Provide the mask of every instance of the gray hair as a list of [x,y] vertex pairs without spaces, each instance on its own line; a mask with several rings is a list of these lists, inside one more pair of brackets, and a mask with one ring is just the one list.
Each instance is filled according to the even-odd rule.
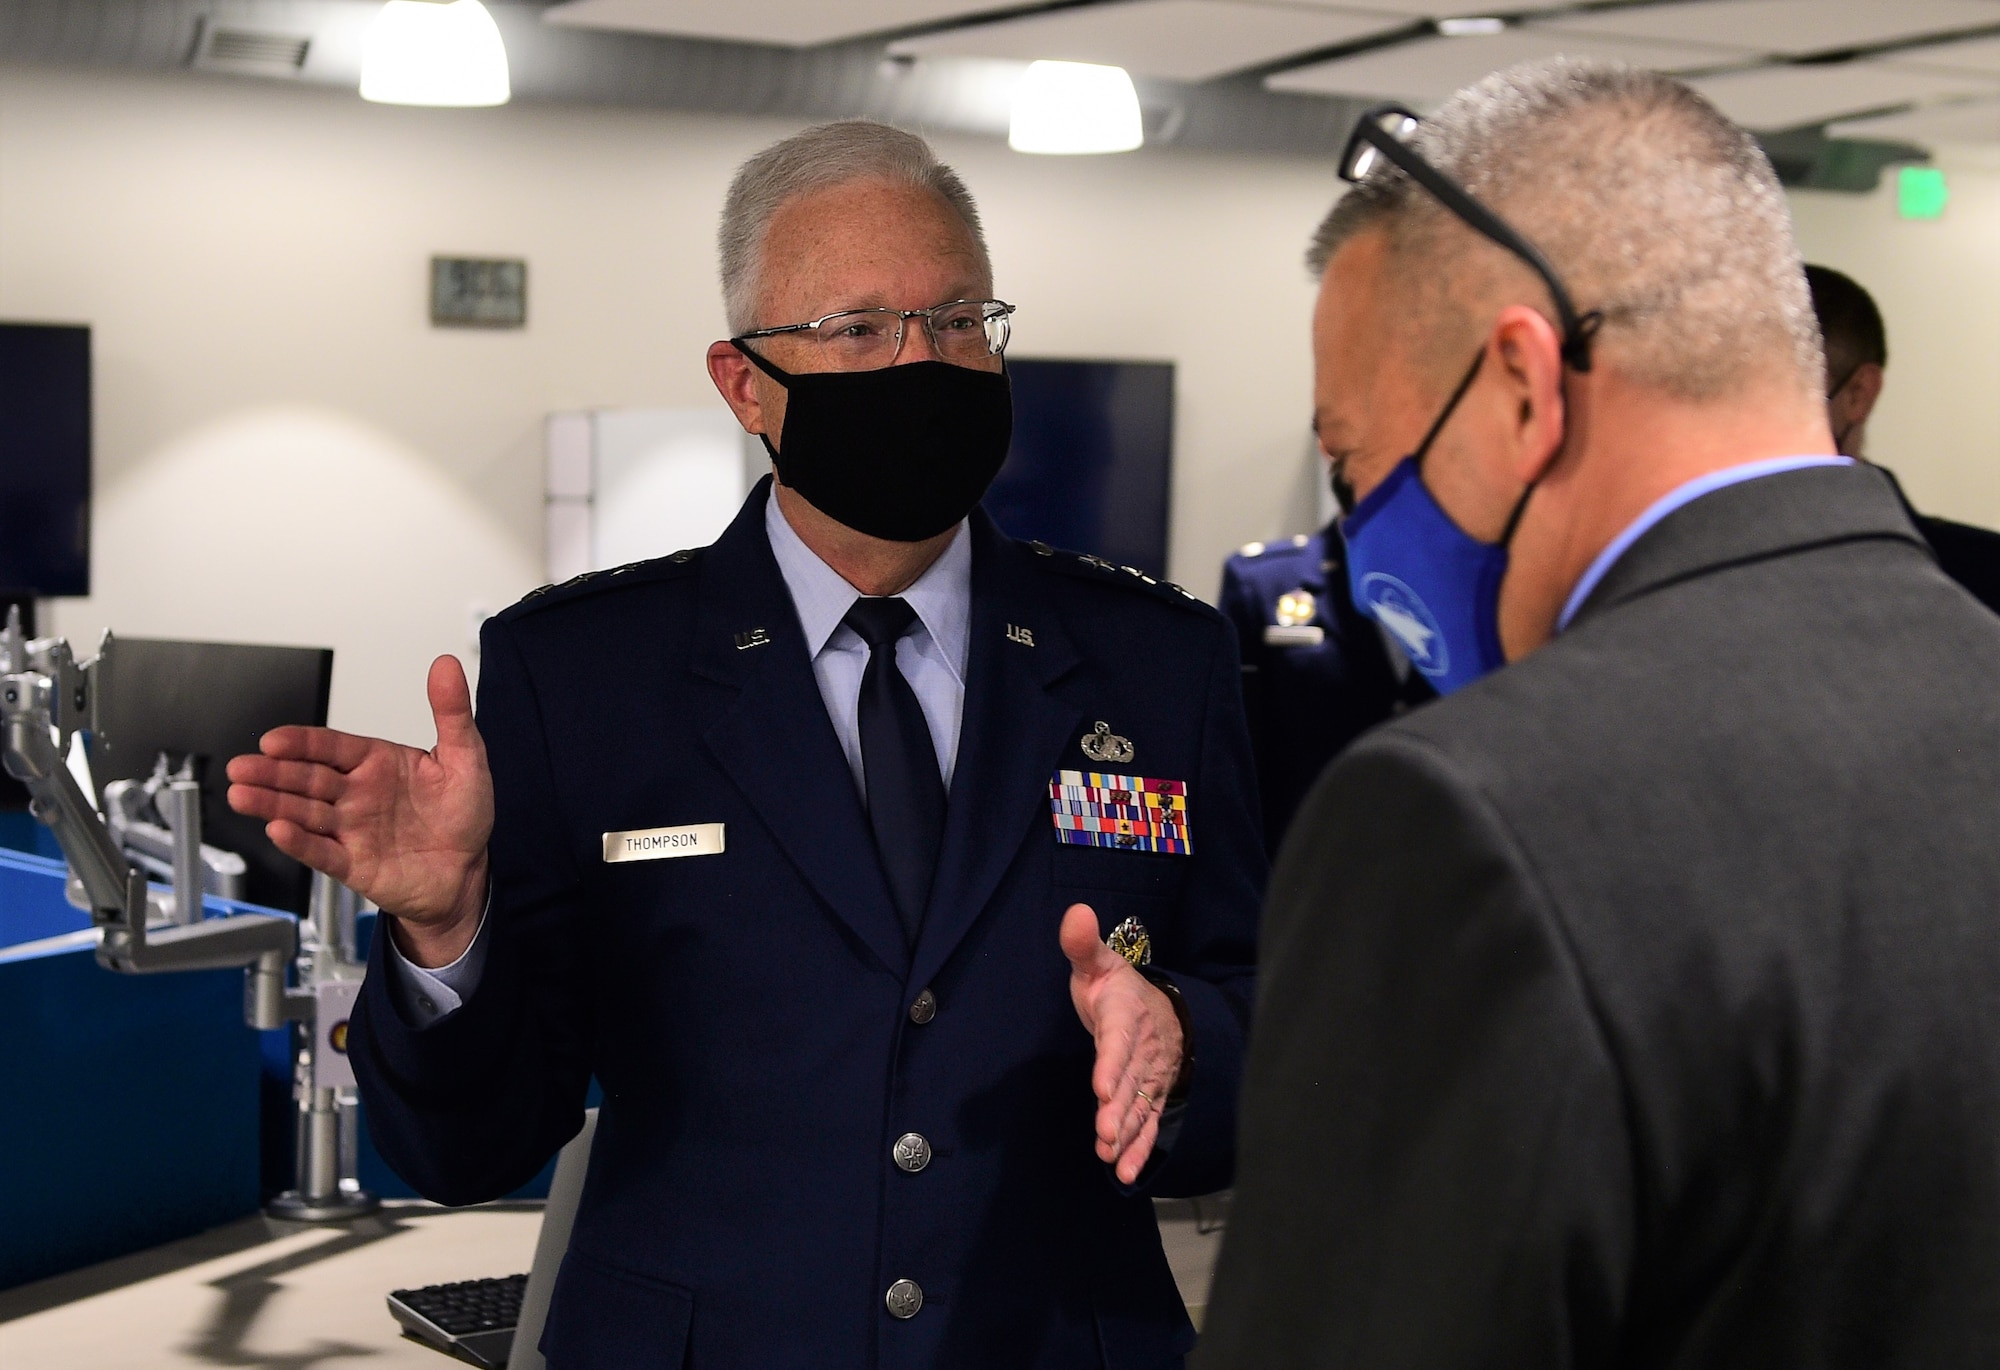
[[[1659,72],[1559,57],[1503,70],[1458,93],[1411,137],[1412,148],[1500,214],[1543,251],[1581,310],[1605,316],[1600,345],[1633,380],[1694,401],[1724,397],[1787,370],[1816,392],[1824,369],[1819,336],[1782,186],[1757,142],[1690,87]],[[1466,226],[1387,159],[1334,206],[1314,236],[1307,260],[1317,277],[1344,242],[1366,229],[1386,228],[1395,275],[1430,340],[1441,343],[1440,372],[1455,374],[1487,325],[1478,306],[1528,270]]]
[[719,233],[721,276],[728,326],[736,334],[759,327],[755,314],[762,274],[764,241],[773,217],[795,197],[862,180],[884,180],[930,192],[945,202],[966,225],[982,265],[990,272],[990,260],[980,218],[972,196],[956,172],[938,160],[928,143],[917,135],[872,120],[849,120],[815,126],[784,140],[753,156],[738,169],[726,197]]

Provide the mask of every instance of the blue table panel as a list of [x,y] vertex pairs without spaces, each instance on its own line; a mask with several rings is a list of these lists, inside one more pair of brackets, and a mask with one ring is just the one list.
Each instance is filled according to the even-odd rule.
[[94,945],[63,936],[88,928],[88,917],[65,904],[62,863],[0,850],[0,1289],[181,1238],[254,1212],[258,1201],[258,1037],[242,1020],[243,972],[235,970],[132,976],[109,973],[94,962]]

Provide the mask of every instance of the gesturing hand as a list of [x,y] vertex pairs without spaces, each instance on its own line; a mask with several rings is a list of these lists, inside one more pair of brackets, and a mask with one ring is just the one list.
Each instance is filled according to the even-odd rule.
[[432,752],[323,728],[286,726],[263,735],[259,754],[238,756],[228,764],[228,803],[239,813],[266,820],[266,832],[281,851],[366,895],[399,922],[401,948],[421,965],[444,965],[459,956],[474,936],[485,897],[487,850],[494,814],[492,784],[465,674],[457,659],[446,655],[433,662],[426,686],[439,740]]
[[1096,1117],[1096,1151],[1101,1160],[1112,1164],[1121,1183],[1134,1183],[1151,1155],[1165,1102],[1181,1070],[1184,1042],[1181,1024],[1170,999],[1099,938],[1097,914],[1087,905],[1075,904],[1066,911],[1060,930],[1060,943],[1072,966],[1071,989],[1074,1004],[1084,1027],[1092,1033],[1097,1051],[1091,1082],[1099,1105]]

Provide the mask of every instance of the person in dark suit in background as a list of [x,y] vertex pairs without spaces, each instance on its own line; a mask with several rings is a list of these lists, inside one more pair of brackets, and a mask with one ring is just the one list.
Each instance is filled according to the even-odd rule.
[[1225,564],[1218,606],[1236,628],[1242,661],[1244,693],[1262,803],[1267,850],[1275,856],[1297,808],[1327,763],[1367,729],[1435,695],[1407,655],[1389,642],[1384,627],[1356,610],[1348,589],[1344,547],[1337,517],[1316,534],[1245,546]]
[[[1885,388],[1888,351],[1885,322],[1873,297],[1853,278],[1827,267],[1810,263],[1805,269],[1827,357],[1827,401],[1830,424],[1840,453],[1866,460],[1866,426]],[[1990,609],[2000,613],[2000,532],[1922,514],[1910,505],[1892,471],[1877,466],[1891,481],[1907,512],[1947,573]]]
[[1837,455],[1825,414],[1821,348],[1780,182],[1756,143],[1687,86],[1655,72],[1562,59],[1503,71],[1454,96],[1428,121],[1398,110],[1370,115],[1344,168],[1358,182],[1321,225],[1310,259],[1323,276],[1314,330],[1319,432],[1360,499],[1346,526],[1359,604],[1422,624],[1453,663],[1442,700],[1369,733],[1331,766],[1297,818],[1268,901],[1235,1202],[1196,1363],[1200,1370],[1368,1367],[1914,1367],[2000,1364],[2000,690],[2000,624],[1942,575],[1880,474]]
[[350,1045],[379,1149],[423,1194],[454,1205],[497,1198],[529,1179],[580,1126],[589,1079],[604,1087],[589,1169],[542,1341],[551,1367],[1157,1369],[1179,1366],[1194,1336],[1163,1252],[1150,1195],[1207,1193],[1228,1184],[1264,864],[1233,636],[1219,615],[1180,589],[1081,555],[1009,539],[976,506],[1009,449],[1008,324],[969,192],[914,134],[856,121],[801,132],[745,163],[727,197],[720,244],[731,338],[709,348],[711,378],[776,467],[717,543],[532,594],[483,629],[477,724],[458,663],[441,657],[428,682],[440,739],[433,753],[323,730],[281,729],[230,766],[232,804],[266,819],[277,845],[376,900],[385,912]]

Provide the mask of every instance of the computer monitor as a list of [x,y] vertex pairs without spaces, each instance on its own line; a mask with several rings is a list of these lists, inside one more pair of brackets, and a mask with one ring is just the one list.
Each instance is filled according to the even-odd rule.
[[90,330],[82,326],[0,323],[0,598],[80,596],[90,593],[91,395]]
[[252,903],[304,914],[310,897],[310,871],[275,849],[259,821],[236,814],[226,803],[226,764],[235,755],[255,751],[262,734],[283,724],[325,725],[328,712],[333,654],[329,649],[193,642],[113,637],[97,674],[97,728],[89,744],[90,772],[100,794],[112,780],[148,778],[161,752],[177,767],[190,758],[202,789],[203,841],[242,856],[247,864],[245,898]]
[[984,500],[987,510],[1008,534],[1085,552],[1165,578],[1167,565],[1173,441],[1174,369],[1172,363],[1083,360],[1009,359],[1015,410],[1013,442],[1006,462]]

